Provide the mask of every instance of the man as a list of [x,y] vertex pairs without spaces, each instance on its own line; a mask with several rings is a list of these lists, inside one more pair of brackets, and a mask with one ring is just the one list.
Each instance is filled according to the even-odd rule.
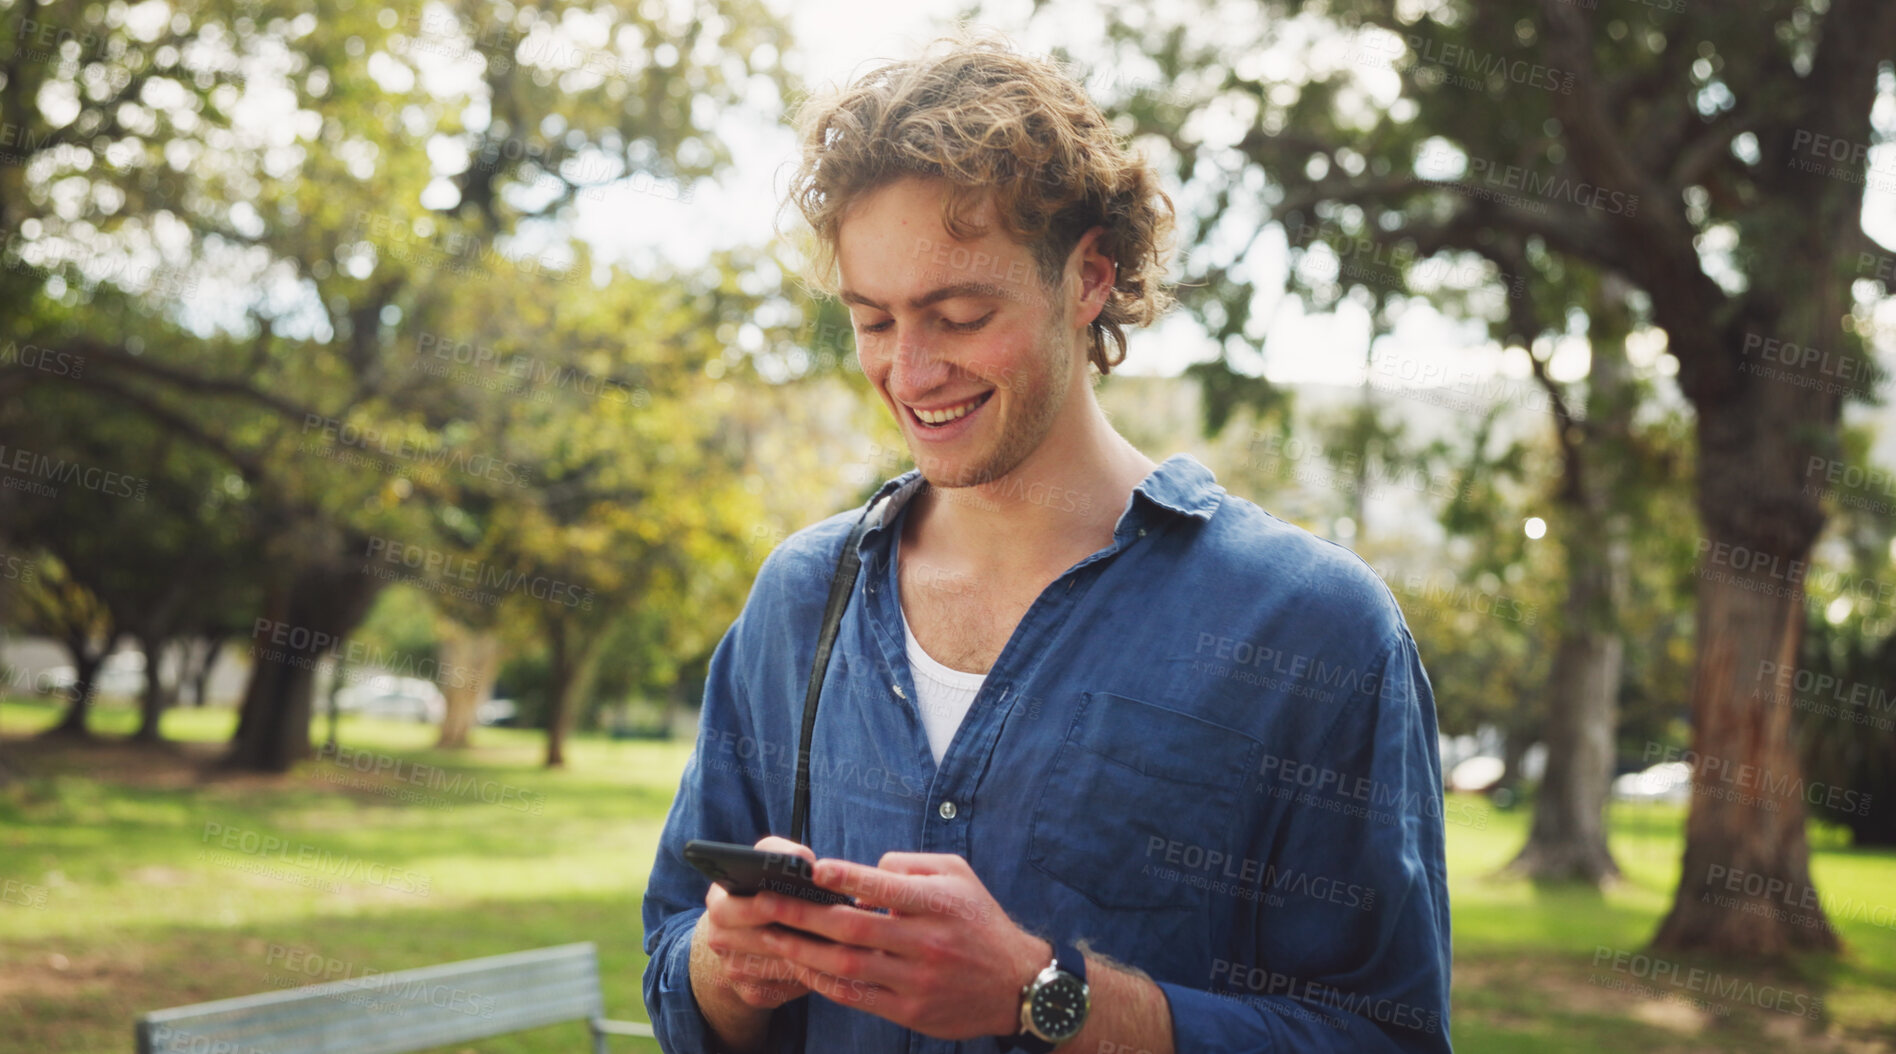
[[[644,905],[647,1009],[667,1051],[997,1052],[1446,1051],[1450,948],[1433,695],[1392,595],[1361,560],[1228,494],[1186,454],[1156,465],[1113,430],[1089,380],[1124,356],[1124,329],[1157,316],[1171,204],[1074,82],[1055,67],[982,41],[952,41],[917,60],[886,67],[803,110],[803,160],[791,194],[816,235],[815,278],[850,307],[863,373],[895,417],[918,466],[882,487],[889,508],[859,543],[863,567],[837,635],[811,748],[812,797],[807,847],[787,842],[804,692],[832,571],[859,509],[800,530],[772,552],[710,664],[699,740],[664,829]],[[818,883],[857,902],[825,906],[769,892],[740,898],[706,882],[680,858],[690,838],[754,844],[811,858]]]

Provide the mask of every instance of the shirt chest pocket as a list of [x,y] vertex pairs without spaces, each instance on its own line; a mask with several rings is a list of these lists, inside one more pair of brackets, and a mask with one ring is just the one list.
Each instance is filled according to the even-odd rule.
[[1075,719],[1055,758],[1033,816],[1028,857],[1033,866],[1101,906],[1110,909],[1154,909],[1202,903],[1211,884],[1223,878],[1220,862],[1234,857],[1253,804],[1244,800],[1248,776],[1261,756],[1261,743],[1248,735],[1196,717],[1112,693],[1083,693]]

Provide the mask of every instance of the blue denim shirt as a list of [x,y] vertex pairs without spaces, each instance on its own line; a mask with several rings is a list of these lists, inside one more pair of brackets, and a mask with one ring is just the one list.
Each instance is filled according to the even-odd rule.
[[[1361,559],[1226,492],[1200,462],[1180,453],[1156,468],[1130,496],[1109,545],[1075,564],[1036,598],[995,662],[938,767],[928,746],[905,651],[896,568],[905,503],[923,481],[914,469],[884,485],[892,507],[861,541],[863,565],[827,671],[812,749],[809,842],[816,854],[874,865],[889,850],[962,855],[1012,919],[1043,936],[1061,935],[1147,972],[1168,998],[1178,1052],[1447,1052],[1450,952],[1440,769],[1433,698],[1413,641],[1391,592]],[[680,855],[691,837],[745,843],[789,831],[800,717],[829,581],[858,509],[802,529],[772,551],[710,663],[699,736],[665,825],[643,904],[646,1007],[666,1051],[712,1050],[689,980],[689,944],[708,884]],[[997,1051],[998,1040],[939,1041],[813,993],[786,1004],[774,1014],[771,1049],[919,1054]],[[1074,510],[1087,496],[1053,489],[1036,499]]]

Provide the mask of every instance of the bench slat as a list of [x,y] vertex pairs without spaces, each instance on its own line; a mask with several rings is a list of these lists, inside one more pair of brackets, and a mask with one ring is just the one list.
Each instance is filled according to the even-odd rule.
[[154,1011],[141,1016],[137,1027],[139,1054],[397,1054],[563,1022],[599,1019],[603,1014],[595,945],[583,942]]

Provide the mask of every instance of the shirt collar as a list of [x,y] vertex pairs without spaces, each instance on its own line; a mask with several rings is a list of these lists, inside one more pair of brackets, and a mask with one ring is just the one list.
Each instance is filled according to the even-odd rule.
[[1155,468],[1134,490],[1135,497],[1141,495],[1158,507],[1179,515],[1209,521],[1226,493],[1209,469],[1188,453],[1179,453],[1171,456]]
[[[1141,496],[1155,511],[1209,521],[1226,491],[1217,483],[1211,471],[1190,454],[1178,452],[1154,468],[1135,488],[1118,523],[1123,528],[1135,514]],[[912,468],[883,484],[869,500],[870,506],[886,495],[891,497],[879,521],[871,524],[865,533],[863,544],[868,545],[868,536],[895,522],[897,513],[925,482],[919,469]]]

